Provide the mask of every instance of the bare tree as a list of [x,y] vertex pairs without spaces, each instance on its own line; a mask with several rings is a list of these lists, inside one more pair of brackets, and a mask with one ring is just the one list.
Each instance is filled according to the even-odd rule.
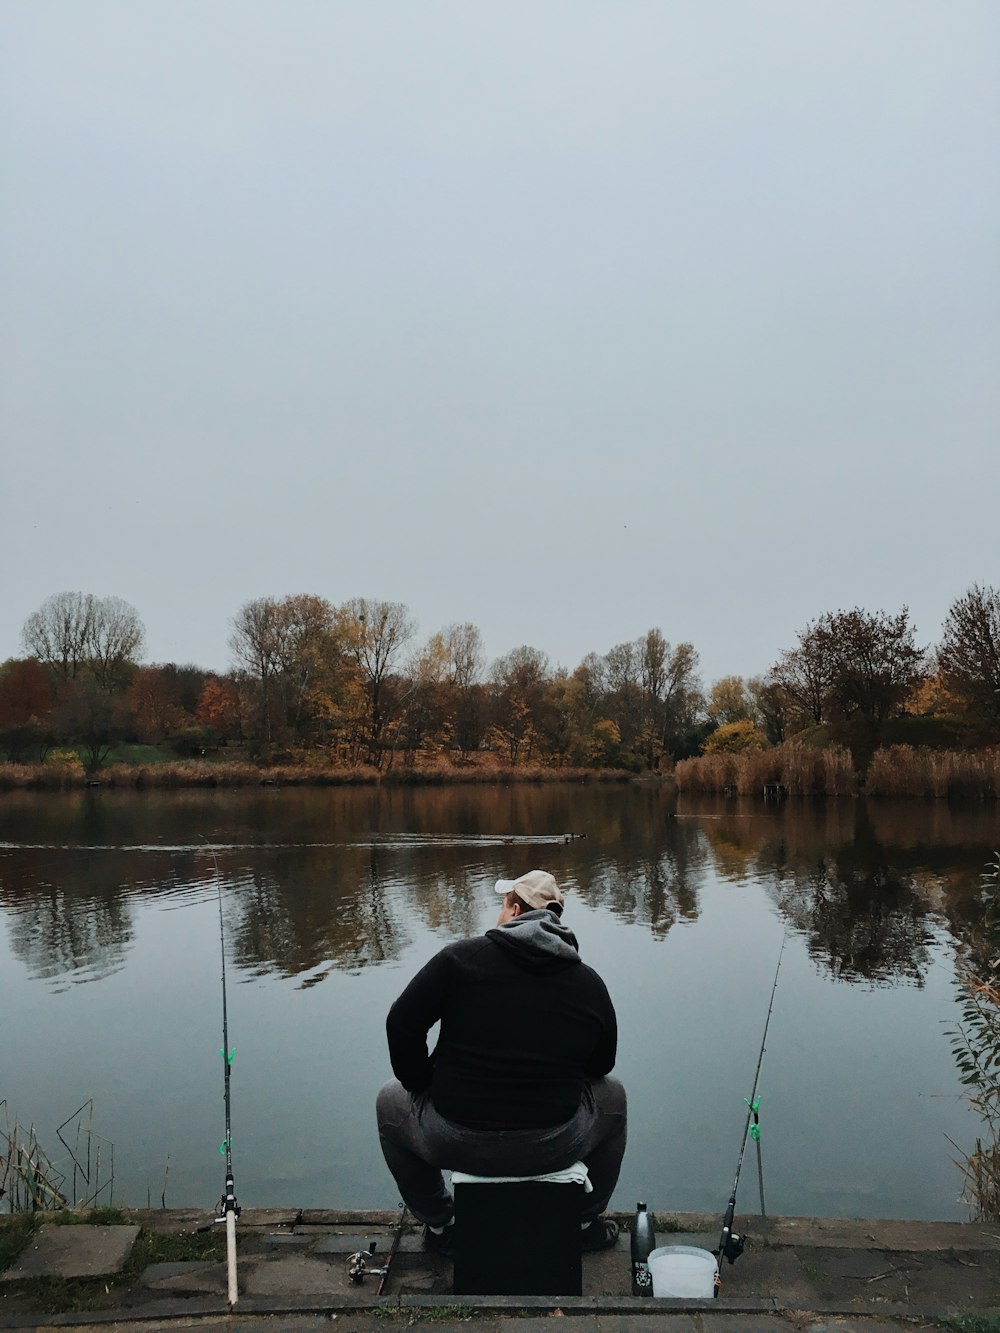
[[783,652],[778,662],[771,668],[769,683],[778,688],[813,723],[823,722],[829,708],[834,666],[828,638],[820,634],[817,623],[810,623],[800,635],[798,647]]
[[145,635],[144,627],[134,607],[119,597],[94,599],[89,645],[91,666],[98,685],[105,689],[114,690],[124,688],[142,652]]
[[463,757],[477,749],[481,743],[484,729],[483,687],[480,683],[485,662],[481,633],[473,623],[450,625],[444,634],[449,656],[449,674],[454,704],[454,738]]
[[451,683],[461,689],[466,689],[475,684],[481,675],[484,664],[484,654],[481,634],[477,627],[470,623],[450,625],[443,633],[449,657],[449,672]]
[[699,657],[692,644],[683,641],[671,650],[670,645],[665,645],[667,658],[663,695],[660,706],[662,719],[660,741],[664,752],[676,755],[689,747],[704,701],[698,674]]
[[102,689],[123,689],[142,653],[145,635],[143,623],[134,607],[119,597],[100,598],[78,592],[65,592],[52,595],[26,621],[22,630],[22,639],[28,652],[51,669],[59,680],[71,680],[89,673]]
[[92,595],[78,592],[64,592],[51,595],[25,622],[22,629],[22,640],[27,653],[52,669],[60,679],[74,679],[85,665],[88,657],[94,599]]
[[282,659],[279,603],[273,598],[259,598],[246,603],[234,617],[230,648],[238,667],[243,669],[257,685],[260,691],[262,727],[265,739],[269,744],[273,735],[272,700],[275,682],[281,668]]
[[1000,591],[991,587],[982,587],[976,584],[950,606],[943,628],[943,637],[937,653],[939,667],[948,685],[973,711],[990,720],[1000,719]]

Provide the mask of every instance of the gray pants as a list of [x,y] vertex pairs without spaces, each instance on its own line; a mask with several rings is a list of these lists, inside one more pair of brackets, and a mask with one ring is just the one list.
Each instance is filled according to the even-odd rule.
[[534,1175],[563,1169],[578,1159],[586,1163],[594,1192],[585,1195],[581,1222],[590,1222],[606,1208],[617,1181],[626,1144],[627,1113],[625,1089],[618,1080],[610,1076],[586,1085],[578,1110],[570,1120],[552,1128],[492,1131],[470,1129],[440,1117],[427,1094],[412,1095],[393,1079],[380,1090],[376,1105],[379,1135],[383,1154],[405,1203],[418,1219],[433,1226],[445,1225],[453,1215],[454,1203],[444,1184],[441,1168],[481,1175]]

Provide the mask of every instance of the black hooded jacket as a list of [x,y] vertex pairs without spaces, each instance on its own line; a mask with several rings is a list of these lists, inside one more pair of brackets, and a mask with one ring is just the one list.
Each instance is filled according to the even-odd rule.
[[[483,935],[446,946],[419,971],[390,1009],[386,1027],[394,1075],[412,1093],[428,1090],[436,1110],[448,1120],[477,1129],[519,1129],[554,1126],[570,1119],[578,1107],[585,1082],[609,1074],[615,1063],[617,1035],[615,1012],[603,980],[581,961],[575,935],[546,909],[527,912]],[[442,1027],[435,1050],[428,1054],[427,1033],[439,1019]]]

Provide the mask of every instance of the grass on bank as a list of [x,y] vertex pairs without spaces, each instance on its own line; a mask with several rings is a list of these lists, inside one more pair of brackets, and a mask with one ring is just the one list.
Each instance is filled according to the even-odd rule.
[[[82,1279],[31,1278],[4,1283],[5,1294],[11,1299],[22,1298],[31,1308],[47,1313],[99,1309],[109,1304],[111,1288],[125,1286],[135,1282],[147,1266],[154,1263],[191,1261],[222,1262],[226,1257],[226,1233],[217,1228],[202,1232],[162,1233],[141,1228],[126,1265],[120,1273],[103,1277]],[[68,1210],[44,1213],[21,1213],[0,1217],[0,1273],[9,1268],[42,1225],[128,1225],[131,1219],[118,1208],[104,1207],[79,1212]]]
[[439,763],[408,767],[401,765],[384,772],[365,765],[349,767],[293,765],[262,766],[244,761],[185,760],[152,764],[111,764],[88,776],[81,763],[58,759],[39,764],[0,763],[0,790],[61,790],[83,788],[90,782],[113,789],[234,788],[267,785],[283,786],[432,785],[577,782],[624,783],[636,776],[625,770],[551,767],[541,765],[505,766],[469,766]]

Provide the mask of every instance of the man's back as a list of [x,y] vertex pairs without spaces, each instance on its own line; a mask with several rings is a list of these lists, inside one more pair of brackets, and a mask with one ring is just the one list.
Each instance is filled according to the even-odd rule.
[[[614,1066],[616,1047],[615,1013],[604,984],[595,972],[581,962],[573,933],[546,910],[528,912],[502,927],[446,947],[420,971],[390,1010],[387,1026],[392,1067],[403,1085],[414,1092],[428,1089],[437,1112],[453,1122],[479,1129],[543,1128],[567,1121],[578,1107],[585,1082],[605,1076]],[[425,1033],[440,1018],[442,1031],[433,1055],[427,1056]]]

